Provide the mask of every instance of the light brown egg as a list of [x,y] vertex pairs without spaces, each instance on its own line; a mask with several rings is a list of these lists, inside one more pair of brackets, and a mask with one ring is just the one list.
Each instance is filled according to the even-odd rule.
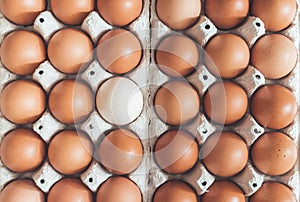
[[26,80],[17,80],[10,83],[3,89],[2,94],[0,98],[0,106],[2,114],[9,120],[14,123],[19,124],[26,124],[35,122],[43,113],[46,107],[46,97],[44,92],[42,88],[37,84],[32,81]]
[[33,170],[40,166],[43,161],[45,157],[46,151],[46,147],[44,141],[40,138],[38,134],[31,130],[22,128],[20,128],[12,131],[7,134],[3,139],[0,145],[0,154],[1,160],[7,168],[15,172],[28,172]]
[[269,175],[281,175],[287,172],[293,168],[297,160],[297,148],[295,144],[290,137],[282,133],[278,132],[274,132],[272,133],[267,133],[261,136],[253,145],[251,154],[254,165],[262,172]]
[[202,202],[245,202],[246,200],[243,191],[234,183],[230,181],[215,181],[214,183],[202,197]]
[[142,57],[142,48],[140,42],[136,36],[132,33],[126,30],[122,29],[115,29],[109,31],[102,36],[101,37],[98,43],[97,50],[97,54],[98,60],[102,67],[106,70],[114,74],[124,74],[130,71],[139,65]]
[[45,202],[45,196],[43,192],[35,185],[33,181],[25,179],[21,180],[16,180],[11,182],[7,185],[4,188],[0,193],[0,201],[3,202]]
[[171,125],[179,125],[187,123],[193,119],[198,114],[200,106],[200,100],[199,96],[197,92],[189,83],[180,81],[172,81],[163,85],[157,92],[154,99],[155,110],[160,119],[164,122]]
[[72,178],[64,178],[56,183],[50,190],[48,194],[48,202],[93,202],[93,196],[91,190],[82,183],[80,179]]
[[247,95],[243,88],[232,82],[226,81],[224,82],[218,82],[212,85],[207,91],[204,96],[204,109],[208,117],[215,122],[219,124],[223,124],[227,125],[229,124],[233,124],[242,119],[247,110],[248,102]]
[[201,149],[201,157],[205,166],[209,171],[215,175],[223,177],[229,177],[235,175],[241,171],[246,165],[248,160],[248,149],[246,144],[242,138],[238,135],[234,133],[230,132],[217,132],[210,136],[204,143]]
[[198,63],[199,59],[199,53],[195,42],[189,38],[183,35],[171,35],[166,38],[162,40],[158,46],[156,51],[155,58],[159,68],[167,75],[173,77],[179,77],[186,76],[194,71]]
[[284,29],[288,27],[292,22],[295,17],[297,8],[297,5],[296,0],[284,0],[286,1],[278,0],[253,0],[251,4],[251,15],[259,17],[264,23],[265,24],[265,28],[270,31],[279,31]]
[[92,60],[93,58],[93,44],[90,38],[83,32],[79,30],[72,28],[67,28],[59,31],[54,34],[51,38],[48,45],[48,56],[51,63],[55,68],[64,73],[69,74],[75,74],[79,72],[79,71],[83,71]]
[[119,176],[115,176],[110,178],[103,183],[100,187],[98,191],[97,190],[96,202],[121,202],[119,201],[126,202],[142,202],[142,196],[140,191],[137,185],[126,177]]
[[112,173],[121,175],[130,173],[136,169],[140,164],[142,160],[143,156],[143,147],[141,142],[137,136],[132,132],[128,130],[124,129],[118,129],[110,132],[103,140],[100,144],[97,151],[99,159],[101,163],[108,171]]
[[49,97],[49,108],[54,117],[60,121],[67,124],[73,124],[79,123],[85,120],[89,115],[92,111],[94,107],[94,102],[92,93],[88,86],[84,83],[80,81],[70,80],[64,80],[57,83],[51,91]]
[[252,65],[256,68],[268,79],[279,79],[289,74],[293,70],[296,65],[297,59],[298,57],[296,48],[292,41],[286,37],[280,34],[271,34],[265,36],[261,38],[257,41],[252,49],[251,54],[251,61]]
[[97,0],[97,4],[98,10],[102,18],[107,22],[112,25],[121,27],[129,24],[139,17],[141,13],[143,6],[143,0]]
[[276,202],[274,201],[283,202],[295,202],[297,201],[295,196],[291,189],[285,185],[277,182],[265,182],[262,186],[255,194],[251,196],[250,201],[251,202],[271,202],[269,201]]
[[73,25],[77,25],[81,24],[88,14],[94,10],[94,0],[62,0],[64,1],[58,0],[50,0],[50,3],[51,9],[54,15],[61,21],[66,24]]
[[182,181],[176,180],[171,180],[173,181],[168,181],[159,187],[156,191],[153,198],[153,202],[197,202],[197,196],[194,190],[186,183]]
[[223,29],[230,29],[240,25],[245,19],[248,15],[249,7],[249,0],[208,0],[210,1],[206,1],[205,8],[205,12],[207,16],[218,28]]
[[46,60],[46,46],[42,38],[37,34],[31,31],[23,30],[18,30],[13,32],[6,36],[2,42],[1,47],[1,61],[6,68],[13,73],[20,75],[27,75],[32,74],[39,65]]
[[46,0],[28,0],[24,1],[16,0],[1,0],[0,3],[0,9],[3,15],[11,21],[19,25],[30,25],[34,23],[35,19],[40,13],[46,9]]
[[258,89],[253,96],[251,102],[251,110],[252,114],[258,123],[264,127],[274,129],[280,129],[286,127],[291,124],[295,117],[297,113],[297,103],[294,96],[290,90],[280,85],[275,84],[273,85],[266,85]]
[[158,164],[160,168],[167,172],[174,174],[180,174],[185,172],[191,169],[196,163],[198,159],[198,153],[199,151],[197,141],[191,135],[186,132],[177,130],[168,131],[160,136],[157,141],[154,148],[154,152],[155,159]]
[[195,24],[198,19],[200,15],[201,9],[201,1],[199,0],[191,0],[187,1],[183,0],[157,0],[156,4],[156,8],[157,14],[160,20],[170,28],[176,30],[183,30],[188,28]]
[[249,63],[250,57],[250,51],[246,42],[240,37],[236,35],[232,34],[218,34],[211,39],[208,43],[205,48],[206,53],[204,55],[205,62],[206,66],[211,73],[218,77],[227,78],[225,79],[233,78],[241,74],[247,67]]

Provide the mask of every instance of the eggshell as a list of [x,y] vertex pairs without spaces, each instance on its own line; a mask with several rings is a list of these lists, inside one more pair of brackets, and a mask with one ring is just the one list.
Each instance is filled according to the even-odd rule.
[[154,153],[155,159],[159,166],[165,171],[174,174],[180,174],[185,172],[192,168],[196,163],[198,159],[198,151],[199,153],[198,145],[194,137],[187,133],[187,132],[175,130],[170,130],[172,131],[168,131],[159,137],[155,145],[154,149]]
[[42,38],[34,32],[25,30],[17,30],[7,35],[2,42],[1,47],[1,62],[7,69],[13,73],[20,75],[27,75],[32,74],[39,65],[46,60],[46,46]]
[[186,76],[194,71],[198,63],[199,59],[199,54],[198,49],[195,43],[189,38],[183,35],[179,35],[171,35],[161,41],[156,50],[155,58],[159,68],[167,75],[173,77],[179,77]]
[[280,129],[286,127],[291,124],[295,117],[297,113],[297,103],[294,96],[290,90],[280,85],[276,84],[266,85],[258,89],[252,97],[251,104],[251,110],[252,114],[258,123],[264,127],[274,129]]
[[104,0],[97,0],[97,7],[100,14],[103,19],[107,22],[112,25],[121,27],[129,24],[134,21],[134,20],[140,16],[143,6],[143,0],[108,0],[110,1]]
[[171,180],[173,181],[168,181],[159,187],[156,191],[153,198],[153,202],[197,202],[197,196],[194,190],[186,183],[182,181],[178,180]]
[[101,37],[98,43],[97,50],[97,57],[99,62],[104,69],[114,74],[124,74],[130,71],[139,65],[142,57],[142,48],[140,43],[137,37],[132,33],[126,30],[122,29],[115,29],[109,31],[102,36]]
[[37,84],[32,81],[26,80],[17,80],[8,84],[3,90],[0,99],[0,108],[3,115],[9,120],[14,123],[19,124],[25,124],[32,123],[39,119],[43,113],[46,107],[46,96],[42,88]]
[[201,9],[201,1],[199,0],[188,0],[190,1],[182,0],[157,0],[156,3],[156,10],[157,14],[161,21],[165,24],[170,28],[176,30],[183,30],[188,28],[195,24],[198,19],[200,15]]
[[132,132],[128,130],[124,129],[118,129],[112,131],[107,135],[100,144],[97,151],[98,156],[101,163],[108,171],[112,173],[121,175],[130,173],[136,169],[140,164],[142,160],[143,156],[143,147],[138,137]]
[[189,83],[181,81],[172,81],[167,83],[160,87],[155,96],[154,100],[155,110],[160,119],[164,122],[171,125],[178,125],[185,124],[192,120],[198,114],[200,107],[200,99],[198,93]]
[[64,80],[57,83],[51,91],[49,97],[49,108],[54,117],[63,123],[70,124],[79,123],[83,121],[87,118],[94,108],[94,103],[93,96],[92,92],[86,84],[80,81],[70,80]]
[[140,191],[137,185],[126,177],[119,176],[115,176],[110,178],[103,183],[100,187],[98,191],[97,190],[96,202],[121,202],[119,201],[126,202],[142,202],[142,196]]
[[93,202],[93,197],[92,192],[79,180],[81,179],[71,178],[64,178],[56,183],[50,190],[48,194],[48,202]]

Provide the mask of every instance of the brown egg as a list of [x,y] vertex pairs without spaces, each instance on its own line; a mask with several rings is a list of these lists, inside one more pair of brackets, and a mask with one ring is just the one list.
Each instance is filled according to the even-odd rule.
[[194,71],[198,63],[199,59],[199,55],[197,47],[195,43],[189,38],[185,36],[181,35],[171,35],[161,41],[157,48],[155,56],[156,61],[160,69],[167,75],[173,77],[179,77],[186,76]]
[[66,130],[57,134],[51,141],[49,145],[48,151],[48,155],[49,161],[54,168],[60,172],[64,174],[70,175],[75,174],[81,172],[86,169],[92,160],[93,146],[89,138],[82,133],[74,130]]
[[97,0],[97,7],[100,14],[103,19],[107,22],[112,25],[121,27],[129,24],[134,21],[134,20],[140,16],[143,6],[143,0],[108,0],[110,1],[104,0]]
[[240,37],[236,35],[232,34],[218,34],[209,41],[205,48],[206,53],[204,55],[205,62],[206,66],[211,73],[218,77],[227,78],[225,79],[233,78],[241,74],[247,67],[249,63],[250,57],[250,52],[247,43]]
[[94,0],[62,0],[64,1],[58,0],[50,0],[50,3],[51,9],[54,15],[61,21],[66,24],[73,25],[77,25],[81,24],[88,14],[94,10]]
[[246,200],[243,191],[234,183],[230,181],[215,181],[214,183],[202,197],[202,202],[245,202]]
[[230,29],[240,25],[245,19],[248,15],[249,7],[249,0],[208,0],[210,1],[206,1],[205,8],[205,12],[207,16],[218,28],[223,29]]
[[297,201],[295,196],[293,192],[285,185],[277,182],[267,182],[262,185],[262,186],[255,194],[251,196],[250,201],[251,202],[295,202]]
[[82,183],[80,179],[72,178],[64,178],[56,183],[50,190],[48,194],[48,202],[93,202],[93,196],[91,190]]
[[99,159],[101,163],[106,169],[112,173],[121,175],[130,173],[136,169],[140,164],[142,160],[143,156],[143,147],[138,137],[132,132],[128,130],[124,129],[118,129],[110,132],[103,140],[100,144],[97,151]]
[[41,63],[45,61],[46,57],[46,46],[42,38],[34,32],[25,30],[18,30],[13,32],[6,36],[2,42],[1,47],[1,61],[6,68],[13,73],[20,75],[27,75],[32,74],[35,70]]
[[280,34],[271,34],[263,37],[257,41],[252,49],[251,54],[251,61],[252,65],[256,67],[267,79],[279,79],[289,74],[293,70],[296,65],[297,59],[298,58],[297,54],[297,50],[293,42],[286,37]]
[[235,175],[241,171],[246,165],[248,160],[248,149],[246,144],[242,138],[238,135],[231,132],[216,132],[207,139],[203,145],[201,149],[201,158],[204,164],[209,171],[215,175],[223,177],[229,177]]
[[286,1],[278,0],[253,0],[252,2],[251,11],[251,15],[257,16],[258,17],[264,22],[265,26],[266,29],[270,31],[279,31],[284,29],[288,27],[292,22],[296,14],[297,6],[296,0],[284,0]]
[[46,0],[28,0],[24,1],[16,0],[1,0],[0,3],[0,9],[2,14],[11,21],[19,25],[30,25],[34,23],[35,19],[40,13],[46,9]]
[[48,46],[48,56],[50,61],[55,68],[64,73],[69,74],[75,74],[79,72],[79,71],[83,71],[92,60],[93,58],[93,44],[89,37],[83,32],[73,28],[66,28],[55,33],[50,40]]
[[196,163],[198,159],[198,153],[199,151],[197,142],[194,137],[187,133],[187,132],[175,130],[170,130],[172,131],[168,131],[159,137],[155,145],[154,152],[155,159],[159,166],[165,171],[174,174],[180,174],[185,172],[192,168]]
[[40,166],[44,159],[45,158],[46,150],[45,144],[38,134],[31,130],[27,129],[20,128],[12,131],[7,134],[3,139],[1,143],[0,152],[0,156],[2,161],[6,167],[15,172],[28,172],[33,170]]
[[119,176],[115,176],[110,178],[103,183],[100,187],[97,193],[96,200],[98,202],[121,202],[119,201],[126,202],[142,202],[142,196],[140,191],[137,185],[126,177]]
[[262,172],[269,175],[281,175],[287,172],[293,168],[297,160],[297,148],[295,144],[290,137],[282,133],[278,132],[274,132],[272,133],[267,133],[261,136],[253,145],[251,154],[254,165]]
[[275,129],[280,129],[286,127],[291,124],[295,117],[297,113],[297,103],[294,96],[290,90],[280,85],[274,84],[276,85],[266,85],[262,87],[256,91],[252,98],[251,105],[251,110],[252,114],[258,123],[264,127]]
[[16,180],[11,182],[7,185],[4,188],[0,193],[0,201],[3,202],[46,202],[45,197],[43,192],[35,185],[33,181],[29,180],[25,179],[27,180]]
[[224,82],[218,82],[212,85],[204,95],[204,109],[208,117],[215,122],[219,124],[233,124],[242,119],[247,110],[248,102],[247,95],[243,88],[232,82],[226,81]]
[[49,108],[54,117],[60,121],[67,124],[73,124],[79,123],[85,120],[89,115],[92,111],[94,107],[94,103],[93,96],[91,91],[87,85],[80,81],[70,80],[64,80],[57,83],[51,91],[49,97]]
[[43,113],[46,107],[46,97],[44,92],[42,88],[37,84],[31,81],[27,80],[17,80],[10,83],[4,88],[0,97],[0,106],[2,114],[9,120],[14,123],[19,124],[26,124],[35,122]]
[[186,183],[182,181],[176,180],[171,180],[173,181],[168,181],[159,187],[156,191],[154,195],[153,202],[197,202],[197,196],[194,190]]
[[199,0],[189,0],[188,2],[184,0],[157,0],[156,4],[156,8],[157,14],[160,20],[170,28],[176,30],[183,30],[188,28],[195,24],[198,19],[200,15],[201,9],[201,1]]
[[106,70],[114,74],[124,74],[130,71],[139,65],[142,57],[142,48],[140,42],[136,36],[132,33],[126,30],[122,29],[115,29],[109,31],[103,35],[100,39],[98,43],[97,50],[97,54],[98,60],[102,67]]

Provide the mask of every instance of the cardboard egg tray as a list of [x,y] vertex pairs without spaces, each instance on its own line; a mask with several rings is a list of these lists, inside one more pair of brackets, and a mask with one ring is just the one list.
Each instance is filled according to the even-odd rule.
[[[162,38],[174,32],[161,22],[157,16],[155,10],[156,0],[144,0],[144,6],[141,16],[126,28],[136,34],[143,47],[143,57],[141,63],[136,69],[125,76],[135,82],[140,88],[144,96],[144,106],[141,115],[126,127],[136,133],[141,140],[144,148],[143,160],[139,167],[127,177],[137,184],[141,191],[144,202],[150,202],[156,189],[165,182],[172,179],[179,179],[185,181],[193,187],[200,199],[218,177],[212,175],[205,167],[200,159],[190,171],[180,175],[171,175],[161,170],[154,160],[153,147],[158,137],[166,131],[172,128],[161,121],[154,112],[153,101],[157,89],[171,78],[161,72],[155,63],[154,56],[155,49]],[[242,136],[250,149],[255,140],[267,130],[260,126],[251,115],[248,107],[247,113],[243,119],[236,124],[228,126],[222,126],[211,123],[204,114],[202,105],[199,114],[191,123],[179,127],[194,135],[200,147],[210,135],[216,131],[227,130],[235,132]],[[176,32],[190,37],[199,43],[199,47],[203,48],[210,38],[219,33],[227,32],[234,33],[242,37],[248,44],[250,49],[257,39],[266,33],[263,22],[257,17],[249,16],[243,24],[237,28],[229,31],[219,31],[205,15],[202,7],[201,16],[194,26],[184,31]],[[95,144],[103,133],[115,127],[104,120],[95,109],[86,121],[77,125],[66,125],[56,120],[47,109],[36,123],[25,126],[37,132],[47,144],[56,133],[64,129],[74,128],[85,131]],[[67,78],[73,78],[87,82],[95,94],[103,81],[114,76],[103,69],[95,58],[94,60],[84,72],[75,76],[66,75],[56,70],[48,60],[42,63],[31,76],[25,77],[40,83],[47,94],[51,89],[57,82]],[[299,201],[300,190],[299,161],[291,171],[281,176],[271,177],[263,174],[253,166],[250,159],[245,168],[237,175],[229,178],[240,186],[248,198],[258,190],[264,181],[278,181],[284,183],[292,189]],[[261,73],[250,65],[242,75],[232,80],[240,84],[247,91],[249,99],[257,88],[263,85],[271,83],[278,83],[291,89],[296,98],[299,106],[300,95],[299,90],[299,72],[299,60],[296,68],[284,79],[274,81],[265,79]],[[0,162],[0,190],[12,180],[20,178],[31,178],[43,192],[47,193],[55,183],[65,176],[54,169],[46,159],[41,167],[32,172],[20,174],[12,172]],[[23,27],[14,25],[2,16],[0,18],[0,40],[2,41],[7,34],[17,29],[29,29],[39,33],[47,43],[52,35],[57,31],[67,26],[58,21],[53,15],[48,5],[48,10],[43,12],[37,17],[33,26]],[[77,176],[95,194],[100,185],[112,175],[101,166],[99,162],[93,160],[89,167]],[[86,32],[96,44],[103,33],[113,28],[103,20],[97,12],[93,11],[89,14],[81,25],[75,27]],[[197,90],[201,100],[207,89],[215,82],[220,80],[212,75],[203,64],[200,64],[196,71],[184,79],[190,82]],[[291,39],[299,51],[299,24],[297,15],[292,25],[280,33]],[[281,131],[287,134],[299,145],[299,115],[292,124]],[[0,91],[10,82],[20,77],[11,73],[1,65],[0,70]],[[0,113],[0,143],[5,134],[18,126],[8,121]]]

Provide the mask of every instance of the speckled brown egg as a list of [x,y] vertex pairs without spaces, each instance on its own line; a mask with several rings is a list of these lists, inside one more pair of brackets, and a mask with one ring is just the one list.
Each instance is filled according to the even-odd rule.
[[39,119],[43,113],[46,107],[46,98],[45,94],[43,90],[39,85],[32,81],[26,80],[17,80],[8,84],[3,90],[0,99],[0,106],[2,114],[9,120],[14,123],[19,124],[25,124],[32,123]]
[[101,163],[106,169],[112,173],[121,175],[130,173],[136,169],[140,164],[142,160],[143,154],[143,147],[138,137],[132,132],[128,130],[124,129],[118,129],[112,131],[108,134],[106,136],[100,144],[97,151],[99,159]]
[[192,120],[198,114],[200,106],[200,100],[199,96],[197,92],[189,83],[180,81],[172,81],[163,85],[157,92],[154,99],[155,110],[160,119],[164,122],[171,125],[179,125],[184,124]]
[[223,29],[230,29],[235,27],[241,24],[245,19],[248,15],[249,7],[249,0],[208,0],[210,1],[206,1],[205,8],[205,12],[207,16],[218,28]]
[[240,37],[234,34],[218,34],[211,39],[208,43],[205,48],[206,53],[204,55],[205,64],[209,71],[214,75],[218,77],[227,78],[225,79],[233,78],[241,74],[247,67],[249,63],[250,59],[250,51],[246,42]]
[[97,54],[98,60],[102,67],[106,70],[114,74],[124,74],[130,71],[139,65],[142,57],[142,48],[140,42],[136,36],[132,33],[126,30],[122,29],[115,29],[109,31],[102,36],[101,37],[98,43],[97,50]]
[[172,131],[168,131],[160,136],[157,141],[154,148],[154,152],[155,159],[158,164],[160,168],[167,172],[174,174],[178,174],[183,173],[191,169],[196,163],[198,159],[198,151],[199,153],[197,141],[188,133],[184,131],[174,130],[170,130]]
[[293,168],[297,160],[297,148],[295,144],[290,137],[282,133],[278,132],[273,132],[271,133],[267,133],[261,136],[253,145],[251,154],[254,165],[261,171],[266,174],[271,175],[279,175],[283,174],[287,172]]
[[97,190],[96,202],[121,202],[119,201],[126,202],[142,202],[142,195],[138,186],[132,181],[125,177],[120,176],[116,176],[110,178],[103,183],[100,187],[98,191]]
[[285,185],[278,182],[264,182],[262,186],[256,193],[251,196],[250,201],[251,202],[295,202],[297,201],[295,196],[291,189]]
[[8,19],[14,23],[20,25],[30,25],[34,23],[35,19],[40,13],[46,9],[46,0],[28,0],[24,1],[16,0],[1,0],[0,3],[0,9],[2,14]]
[[166,38],[162,40],[158,46],[156,51],[155,58],[159,68],[167,75],[173,77],[179,77],[186,76],[194,71],[198,63],[199,59],[199,53],[195,42],[189,38],[183,35],[171,35]]
[[70,175],[78,173],[84,170],[90,163],[92,159],[93,150],[93,146],[89,138],[82,133],[74,130],[66,130],[57,134],[51,141],[49,145],[48,152],[48,156],[50,164],[58,171],[64,174]]
[[156,191],[153,198],[153,202],[197,202],[197,196],[194,190],[186,183],[182,181],[176,180],[171,180],[173,181],[168,181],[159,187]]
[[17,30],[7,35],[2,42],[1,47],[1,61],[6,68],[13,73],[20,75],[27,75],[32,74],[39,65],[46,60],[46,46],[42,38],[37,34],[31,31],[23,30]]
[[227,125],[229,124],[233,124],[243,118],[243,117],[246,112],[248,104],[248,100],[247,95],[243,88],[232,82],[227,81],[223,82],[218,82],[212,85],[204,95],[204,109],[208,117],[215,122],[219,124],[223,124]]
[[54,117],[58,120],[64,123],[69,124],[79,123],[85,120],[89,115],[92,111],[94,107],[94,102],[92,93],[88,86],[84,83],[80,81],[70,80],[64,80],[57,83],[51,91],[49,97],[49,108]]
[[270,31],[279,31],[284,29],[288,27],[292,22],[296,14],[297,6],[296,0],[284,0],[286,1],[278,0],[253,0],[251,4],[251,15],[259,17],[264,23],[265,24],[265,28]]
[[294,119],[297,113],[297,103],[294,96],[290,90],[280,85],[275,84],[273,85],[266,85],[258,89],[255,93],[252,98],[251,105],[251,110],[252,114],[258,123],[264,127],[275,129],[280,129],[288,126]]
[[7,168],[15,172],[28,172],[33,170],[40,166],[44,159],[45,158],[46,150],[45,144],[38,134],[31,130],[22,128],[19,128],[9,132],[3,139],[0,145],[0,154],[1,160]]
[[246,200],[243,191],[234,183],[230,181],[215,181],[214,183],[202,197],[202,202],[245,202]]
[[289,74],[293,70],[296,65],[297,60],[298,56],[297,55],[297,50],[295,46],[292,41],[283,35],[279,34],[269,34],[271,35],[266,35],[257,41],[252,49],[251,54],[251,61],[252,65],[256,68],[268,79],[279,79]]
[[92,193],[87,186],[83,184],[80,179],[72,178],[64,178],[53,185],[48,194],[47,202],[93,202],[93,197]]
[[75,74],[79,72],[79,71],[83,71],[92,60],[93,58],[93,44],[90,38],[83,32],[79,30],[72,28],[65,28],[57,32],[50,38],[48,46],[48,56],[51,63],[55,68],[64,73],[69,74]]
[[201,149],[201,157],[205,166],[209,171],[215,175],[223,177],[229,177],[234,175],[238,173],[245,167],[248,160],[248,149],[246,144],[242,138],[238,135],[234,133],[230,132],[217,132],[210,136],[204,143]]
[[51,9],[54,15],[61,21],[66,24],[73,25],[77,25],[81,24],[88,14],[94,10],[94,0],[62,0],[64,1],[58,0],[50,0],[50,3]]
[[143,6],[143,0],[97,0],[97,4],[98,10],[102,18],[107,22],[112,25],[121,27],[129,24],[139,17],[141,13]]
[[45,196],[43,192],[35,185],[33,181],[26,179],[22,179],[24,180],[17,180],[13,181],[6,185],[2,191],[0,193],[0,201],[3,202],[45,202]]
[[156,11],[158,16],[160,20],[170,28],[176,30],[183,30],[188,28],[195,24],[198,19],[200,15],[201,9],[201,1],[199,0],[189,0],[188,2],[184,0],[157,0],[156,3]]

